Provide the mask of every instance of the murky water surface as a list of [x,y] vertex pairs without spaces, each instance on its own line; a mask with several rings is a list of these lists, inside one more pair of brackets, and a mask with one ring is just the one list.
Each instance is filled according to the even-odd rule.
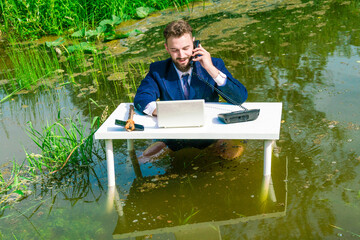
[[[166,58],[161,31],[170,20],[187,17],[195,29],[195,35],[214,56],[223,58],[227,66],[234,76],[246,85],[249,91],[249,101],[283,101],[281,135],[274,153],[271,179],[262,177],[263,145],[261,141],[249,141],[245,143],[245,154],[238,161],[222,161],[206,151],[186,149],[154,162],[140,165],[140,172],[134,169],[124,141],[115,141],[116,177],[116,189],[107,188],[105,152],[95,160],[99,162],[94,169],[82,169],[64,179],[51,179],[35,186],[32,195],[2,212],[0,220],[0,236],[5,239],[321,239],[360,239],[360,157],[359,142],[360,116],[358,100],[360,85],[360,1],[312,1],[305,3],[298,1],[245,1],[237,2],[217,1],[181,11],[170,10],[123,27],[123,29],[139,28],[145,33],[126,41],[108,43],[109,51],[118,54],[119,61],[141,62],[147,68],[151,61]],[[52,90],[15,95],[8,101],[0,105],[0,163],[5,166],[10,160],[23,161],[25,154],[23,148],[30,152],[38,151],[25,132],[26,121],[32,121],[38,129],[57,118],[61,108],[61,116],[81,115],[85,121],[100,114],[106,105],[111,112],[120,103],[129,99],[121,81],[104,82],[89,89],[89,83],[81,85],[83,95],[71,84]],[[140,154],[152,142],[136,140],[136,155]],[[99,105],[90,104],[89,96]],[[0,92],[1,99],[7,94]],[[138,84],[142,77],[135,78]]]

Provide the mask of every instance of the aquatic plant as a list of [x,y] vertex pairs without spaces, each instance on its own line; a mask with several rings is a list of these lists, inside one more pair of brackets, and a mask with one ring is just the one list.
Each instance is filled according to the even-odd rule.
[[8,79],[12,79],[12,85],[17,88],[22,89],[31,89],[35,85],[39,84],[41,80],[54,76],[57,73],[56,70],[60,69],[59,63],[56,59],[56,55],[55,51],[48,51],[42,46],[40,46],[36,49],[20,44],[15,46],[8,48],[7,54],[9,57],[11,62],[8,64],[4,63],[8,69],[14,69],[14,73],[9,72],[5,75],[8,75]]
[[[9,81],[2,86],[8,95],[0,99],[0,103],[5,101],[18,92],[22,90],[33,90],[39,87],[46,87],[60,86],[69,83],[75,83],[73,87],[79,86],[80,81],[86,84],[95,85],[94,92],[100,83],[107,79],[111,81],[110,83],[118,98],[125,93],[131,102],[140,80],[145,77],[147,68],[145,63],[141,61],[137,62],[131,60],[126,63],[121,62],[117,57],[103,50],[98,49],[90,43],[84,42],[76,43],[70,46],[65,46],[64,39],[60,38],[52,42],[47,42],[43,45],[38,46],[34,45],[27,46],[14,44],[9,47],[8,54],[10,56],[10,63],[5,63],[8,70],[2,74]],[[81,80],[76,77],[81,76]],[[106,80],[105,84],[110,84]]]
[[181,225],[189,224],[194,216],[200,212],[200,210],[197,210],[193,207],[192,207],[190,212],[181,213],[183,212],[180,210],[179,209],[177,214],[176,211],[174,214],[177,218],[178,224]]
[[3,168],[0,174],[0,211],[2,211],[14,202],[18,201],[32,193],[29,188],[30,183],[35,183],[40,176],[47,178],[54,176],[60,179],[67,179],[67,175],[70,173],[78,172],[80,168],[88,167],[93,161],[92,153],[97,154],[93,147],[93,136],[100,123],[100,118],[95,116],[90,127],[85,126],[79,117],[75,120],[66,117],[63,121],[59,120],[52,124],[45,126],[41,132],[34,129],[31,122],[28,123],[28,134],[41,150],[40,154],[31,153],[31,155],[25,151],[26,155],[26,160],[22,165],[14,162],[11,168],[11,172],[5,176]]
[[100,40],[101,37],[104,42],[109,41],[117,39],[126,38],[130,36],[131,35],[140,33],[142,32],[136,29],[125,33],[116,33],[115,30],[116,25],[117,25],[123,21],[118,17],[113,15],[111,19],[106,19],[101,21],[96,29],[92,30],[92,29],[83,28],[71,34],[71,37],[76,38],[81,38],[87,40],[85,41]]
[[24,164],[19,164],[14,161],[12,165],[11,171],[8,176],[4,177],[2,172],[0,172],[0,212],[7,206],[13,202],[17,201],[30,194],[31,192],[28,187],[30,182],[32,182],[35,178],[27,172]]
[[27,160],[30,167],[37,170],[42,173],[47,172],[53,173],[62,169],[66,164],[69,167],[75,167],[81,165],[89,165],[92,161],[92,150],[94,129],[92,130],[88,136],[87,129],[83,124],[80,118],[74,120],[70,118],[67,118],[62,121],[58,121],[43,128],[42,132],[35,130],[30,121],[28,124],[28,133],[30,137],[41,150],[41,154],[36,155],[32,154],[27,154]]
[[140,0],[125,1],[121,0],[80,1],[74,0],[56,0],[52,1],[40,0],[30,0],[24,1],[8,0],[0,1],[0,22],[4,22],[3,30],[7,33],[12,32],[24,39],[29,38],[33,38],[45,35],[59,35],[76,30],[80,28],[94,29],[96,25],[105,19],[111,19],[114,15],[123,21],[132,18],[141,18],[148,15],[152,10],[162,10],[171,7],[177,7],[185,5],[196,0],[148,0],[144,1]]

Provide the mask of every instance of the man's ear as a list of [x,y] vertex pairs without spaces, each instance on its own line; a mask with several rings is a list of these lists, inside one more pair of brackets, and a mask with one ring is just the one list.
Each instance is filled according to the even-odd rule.
[[193,43],[195,41],[195,37],[193,37]]
[[167,44],[168,43],[164,43],[165,48],[168,53],[170,54]]

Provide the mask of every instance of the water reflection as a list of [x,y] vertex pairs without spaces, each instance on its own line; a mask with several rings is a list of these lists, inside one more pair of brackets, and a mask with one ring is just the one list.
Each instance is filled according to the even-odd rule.
[[[161,33],[163,26],[173,19],[186,16],[195,29],[197,36],[215,57],[221,57],[236,78],[245,83],[249,91],[249,101],[274,101],[283,102],[283,120],[279,145],[279,161],[273,161],[272,179],[262,179],[262,167],[261,144],[250,145],[247,149],[248,157],[238,165],[212,164],[213,168],[184,160],[195,159],[198,153],[184,153],[172,162],[166,160],[150,165],[141,165],[134,170],[126,151],[126,142],[114,143],[118,189],[113,198],[122,204],[108,216],[101,218],[105,206],[101,205],[103,199],[86,206],[87,198],[71,201],[73,207],[69,209],[68,200],[55,198],[41,208],[41,212],[51,212],[46,219],[38,210],[31,218],[35,226],[40,226],[44,232],[51,232],[54,227],[50,222],[58,222],[56,237],[84,238],[106,232],[108,240],[116,229],[117,235],[128,234],[135,230],[150,232],[159,228],[175,228],[190,216],[187,226],[205,223],[237,219],[240,223],[218,227],[224,239],[333,238],[358,238],[360,226],[359,195],[360,168],[359,135],[360,114],[358,108],[360,35],[359,22],[359,1],[310,1],[303,3],[296,1],[275,3],[256,1],[222,1],[202,10],[177,13],[168,11],[159,17],[150,18],[143,22],[148,31],[141,38],[128,42],[129,52],[120,55],[118,61],[144,62],[146,69],[151,61],[167,57],[163,49]],[[23,124],[21,106],[24,96],[1,105],[2,142],[10,136],[19,134],[13,131]],[[128,96],[115,93],[124,92],[119,83],[100,82],[98,91],[90,96],[102,107],[110,104],[109,112],[122,101],[128,101]],[[100,114],[97,106],[89,105],[86,96],[78,99],[79,89],[69,85],[61,96],[71,103],[85,115],[91,110]],[[10,229],[27,232],[26,239],[39,238],[29,229],[27,218],[22,223],[17,215],[15,222],[20,224],[1,223],[2,233],[12,236]],[[241,219],[265,213],[269,214],[286,212],[285,216],[252,221],[240,222]],[[285,159],[289,161],[289,201],[287,204],[284,169]],[[48,118],[47,114],[41,115],[41,109],[28,107],[36,111],[25,116],[37,115],[36,120]],[[150,142],[137,141],[136,149],[143,151]],[[80,83],[87,87],[93,82],[85,77]],[[100,182],[106,183],[106,174],[103,166]],[[48,101],[40,98],[33,103],[23,102],[29,106],[36,105],[38,101]],[[20,120],[15,127],[8,127],[16,118]],[[61,231],[75,225],[75,221],[78,225],[67,232]],[[133,81],[138,82],[142,79],[138,74]],[[273,181],[274,191],[267,187]],[[216,27],[217,32],[213,35],[211,27]],[[13,146],[14,141],[3,146]]]
[[[282,179],[287,171],[285,162],[276,161],[276,166],[278,170],[276,175],[263,177],[261,169],[256,163],[252,166],[237,161],[229,162],[210,162],[208,155],[197,159],[198,165],[189,172],[176,170],[175,166],[168,168],[166,174],[143,177],[134,151],[130,151],[129,155],[134,166],[136,177],[130,187],[129,193],[125,196],[120,196],[117,189],[122,187],[109,187],[108,192],[107,210],[115,209],[118,215],[117,223],[113,235],[114,239],[151,236],[156,238],[181,239],[222,239],[221,230],[223,226],[233,225],[243,222],[285,216],[286,212],[286,179]],[[175,161],[178,156],[173,156]],[[242,169],[246,169],[246,175]]]

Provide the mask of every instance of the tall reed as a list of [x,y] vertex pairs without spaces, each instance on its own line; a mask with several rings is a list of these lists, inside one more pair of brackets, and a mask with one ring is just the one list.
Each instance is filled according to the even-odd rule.
[[13,73],[9,72],[5,73],[8,79],[11,79],[11,83],[13,88],[18,89],[31,89],[33,86],[41,83],[41,81],[52,76],[56,74],[58,69],[60,69],[60,65],[57,59],[55,51],[53,50],[48,51],[44,46],[29,46],[21,44],[15,44],[16,40],[14,38],[11,43],[6,52],[11,62],[7,63],[3,62],[7,69],[14,69]]
[[35,130],[30,121],[27,129],[30,137],[40,149],[41,153],[37,155],[31,154],[27,154],[27,159],[30,167],[32,167],[33,171],[38,171],[42,173],[47,172],[53,173],[60,170],[66,165],[69,167],[73,167],[81,165],[89,165],[92,161],[92,155],[93,135],[96,130],[89,130],[83,123],[80,118],[74,120],[71,118],[67,118],[62,121],[58,121],[45,127],[41,131]]
[[140,7],[145,7],[160,10],[171,7],[176,7],[185,5],[196,0],[105,0],[54,0],[50,1],[44,0],[28,0],[24,1],[10,0],[2,0],[0,3],[0,23],[4,22],[4,32],[10,32],[11,30],[23,39],[48,35],[60,35],[66,32],[86,27],[93,28],[103,19],[111,19],[112,15],[120,17],[123,21],[132,18],[138,17],[136,9]]

